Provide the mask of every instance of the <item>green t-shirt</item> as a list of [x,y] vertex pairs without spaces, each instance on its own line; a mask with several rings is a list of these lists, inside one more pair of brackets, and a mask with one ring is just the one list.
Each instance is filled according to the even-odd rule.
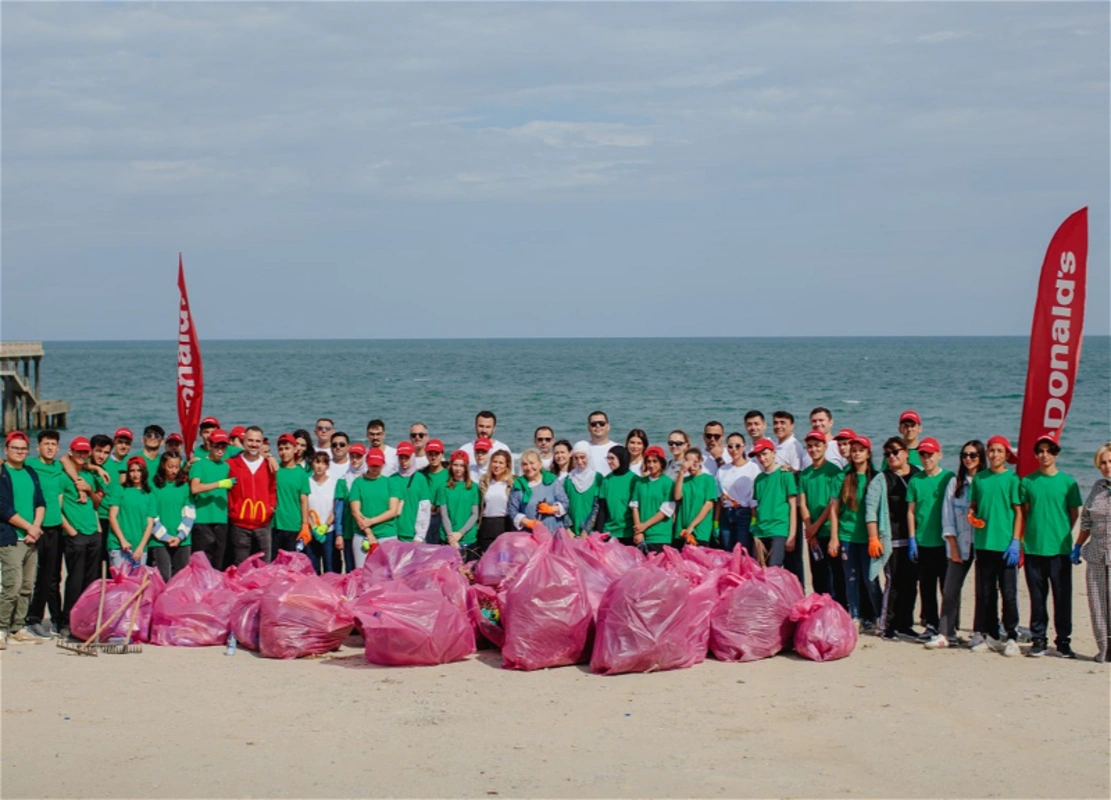
[[62,494],[61,477],[64,473],[60,460],[56,459],[48,466],[38,457],[28,458],[26,463],[34,469],[39,479],[41,489],[45,500],[46,508],[42,525],[47,527],[60,526],[62,516],[61,503],[58,497]]
[[[481,494],[477,482],[472,482],[471,487],[467,488],[465,482],[459,482],[450,488],[445,481],[434,497],[434,504],[441,507],[441,514],[445,514],[450,521],[452,531],[460,531],[471,517],[475,507],[481,505]],[[467,531],[459,542],[464,545],[470,545],[476,541],[478,525],[477,519],[475,524]]]
[[841,501],[841,492],[845,481],[849,474],[847,471],[842,473],[834,488],[834,495],[838,500],[839,541],[854,544],[867,544],[868,536],[864,510],[864,500],[868,482],[865,474],[857,473],[856,509],[852,509],[846,502]]
[[[73,480],[63,473],[60,483],[63,497],[62,511],[66,520],[80,535],[93,535],[99,533],[99,523],[96,509],[91,498],[87,498],[85,503],[79,503],[79,493]],[[91,486],[96,487],[101,483],[100,479],[88,470],[84,470],[78,474]]]
[[1013,507],[1022,503],[1020,480],[1014,472],[1007,470],[997,473],[989,470],[979,472],[974,476],[969,496],[970,503],[976,505],[976,517],[985,521],[987,526],[973,529],[976,550],[1004,552],[1013,538],[1015,514]]
[[936,476],[930,476],[920,469],[911,475],[907,485],[907,502],[915,504],[916,541],[919,547],[944,547],[944,540],[942,534],[942,514],[946,489],[954,474],[947,470],[940,470]]
[[633,536],[633,521],[629,504],[639,477],[630,470],[622,475],[610,474],[604,477],[599,490],[599,499],[606,504],[606,520],[603,530],[613,538],[628,539]]
[[161,453],[152,458],[148,458],[144,453],[140,454],[146,464],[148,476],[148,484],[153,490],[154,486],[153,480],[156,474],[161,457]]
[[[806,503],[812,522],[818,519],[835,496],[843,480],[841,468],[827,460],[819,467],[809,466],[801,472],[799,478],[799,494],[805,496]],[[829,517],[816,533],[819,538],[830,538],[831,532]]]
[[343,540],[352,540],[356,526],[351,512],[348,481],[346,475],[337,482],[334,500],[341,500],[344,502],[343,519]]
[[[4,468],[10,476],[13,493],[13,505],[17,514],[29,523],[33,523],[35,510],[34,501],[34,482],[30,475],[25,468],[14,468],[9,464],[5,464]],[[26,533],[23,529],[15,528],[18,540],[22,541],[25,537]]]
[[310,495],[309,476],[299,464],[290,467],[280,466],[276,474],[276,490],[277,504],[273,520],[273,527],[278,530],[287,531],[300,531],[303,524],[301,497]]
[[[119,488],[111,493],[111,507],[118,507],[117,523],[125,539],[134,550],[141,542],[149,520],[157,516],[157,509],[154,494],[130,486]],[[119,539],[113,532],[108,535],[107,550],[120,550]]]
[[580,493],[569,476],[562,482],[568,499],[568,511],[572,524],[572,531],[576,533],[590,531],[584,531],[583,526],[588,522],[598,497],[603,478],[601,474],[595,473],[594,479],[585,492]]
[[[349,492],[349,502],[360,502],[360,512],[363,517],[371,519],[388,511],[391,497],[401,499],[401,494],[397,489],[397,484],[384,475],[374,479],[364,475],[355,480]],[[397,537],[396,517],[372,526],[372,533],[377,539]]]
[[1083,504],[1079,487],[1074,478],[1060,471],[1050,476],[1037,471],[1021,480],[1021,501],[1028,506],[1028,515],[1025,521],[1024,549],[1027,554],[1038,556],[1069,555],[1072,545],[1070,510],[1081,508]]
[[[701,472],[697,475],[685,478],[683,484],[683,495],[676,508],[676,531],[688,528],[693,520],[700,512],[707,501],[715,502],[719,496],[717,484],[714,478],[705,472]],[[713,528],[713,510],[711,509],[692,532],[699,543],[709,543]]]
[[785,538],[789,537],[791,509],[787,499],[797,495],[795,475],[789,471],[775,468],[770,472],[764,472],[757,476],[754,482],[754,498],[757,503],[751,528],[754,536],[761,538]]
[[[638,481],[634,490],[632,502],[636,503],[640,521],[644,523],[659,512],[664,504],[672,502],[674,481],[665,474],[655,480],[645,476]],[[674,537],[674,523],[672,518],[665,516],[659,521],[644,531],[645,542],[651,544],[670,544]]]
[[441,488],[446,486],[450,475],[450,470],[446,468],[434,473],[422,469],[422,474],[424,474],[428,482],[430,496],[433,500],[433,505],[437,505],[434,499]]
[[[154,487],[152,491],[156,500],[157,517],[172,538],[177,535],[177,530],[182,521],[183,509],[192,502],[192,498],[187,481],[180,484],[168,483],[160,488]],[[180,546],[191,546],[191,534],[180,543]],[[152,538],[150,546],[160,546],[163,544]]]
[[109,475],[109,479],[106,483],[103,479],[98,479],[99,490],[104,491],[105,495],[97,512],[100,519],[107,520],[110,506],[110,496],[121,487],[120,476],[126,469],[126,461],[116,461],[111,455],[100,467]]
[[418,471],[407,477],[396,474],[390,478],[397,478],[398,488],[403,500],[403,505],[401,513],[397,519],[397,538],[403,541],[413,541],[415,537],[415,527],[420,503],[424,501],[431,501],[431,495],[427,478],[422,472]]
[[[227,498],[228,490],[216,488],[212,490],[195,494],[194,499],[196,514],[195,523],[200,524],[223,524],[228,522],[228,505]],[[214,483],[229,477],[229,465],[224,461],[215,462],[206,457],[194,462],[189,469],[189,480],[197,479],[202,483]]]

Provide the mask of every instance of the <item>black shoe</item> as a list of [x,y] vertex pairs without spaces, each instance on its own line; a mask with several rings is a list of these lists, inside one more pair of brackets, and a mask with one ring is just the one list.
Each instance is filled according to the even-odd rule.
[[1075,660],[1077,657],[1076,653],[1072,650],[1070,645],[1066,643],[1057,645],[1056,649],[1059,657],[1069,659]]
[[937,629],[932,626],[927,626],[922,634],[917,636],[917,641],[923,643],[927,642],[934,638],[938,633]]
[[1030,657],[1039,657],[1044,656],[1047,652],[1047,643],[1043,640],[1034,640],[1030,649],[1026,654]]
[[895,641],[898,637],[896,632],[888,630],[883,632],[881,638],[886,641]]
[[901,639],[917,642],[919,641],[919,634],[912,628],[910,629],[895,631],[896,636]]

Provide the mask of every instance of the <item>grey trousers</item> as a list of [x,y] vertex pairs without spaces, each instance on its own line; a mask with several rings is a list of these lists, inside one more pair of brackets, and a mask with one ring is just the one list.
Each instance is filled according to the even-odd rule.
[[24,627],[35,583],[37,571],[38,552],[34,545],[26,545],[23,540],[11,545],[0,547],[0,617],[0,632],[15,632]]
[[1086,582],[1092,629],[1098,650],[1097,661],[1107,662],[1111,647],[1109,627],[1109,619],[1111,619],[1111,595],[1108,588],[1111,583],[1111,565],[1088,562],[1086,568]]

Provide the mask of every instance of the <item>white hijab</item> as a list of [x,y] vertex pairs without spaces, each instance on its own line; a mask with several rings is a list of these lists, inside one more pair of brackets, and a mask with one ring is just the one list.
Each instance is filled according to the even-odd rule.
[[581,453],[587,455],[587,467],[583,468],[572,468],[569,473],[569,477],[577,491],[582,494],[588,491],[593,485],[597,474],[590,461],[590,451],[587,442],[583,441],[579,441],[574,446],[572,450],[572,458],[577,453]]

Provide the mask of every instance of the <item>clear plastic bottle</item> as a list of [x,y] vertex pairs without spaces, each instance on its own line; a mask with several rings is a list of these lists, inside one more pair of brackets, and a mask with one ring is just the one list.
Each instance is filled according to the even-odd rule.
[[225,654],[227,656],[233,656],[236,654],[237,646],[237,639],[234,632],[229,632]]

